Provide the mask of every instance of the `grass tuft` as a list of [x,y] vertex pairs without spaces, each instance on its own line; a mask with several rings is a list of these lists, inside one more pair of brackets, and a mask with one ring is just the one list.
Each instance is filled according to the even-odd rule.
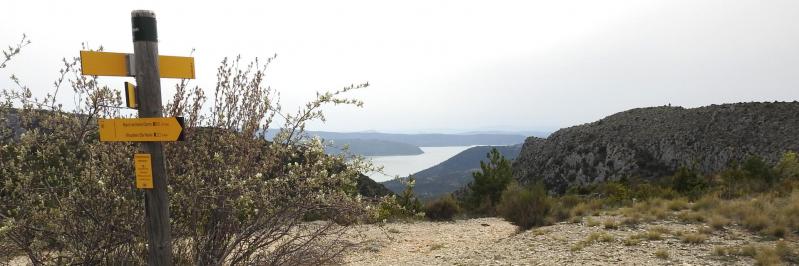
[[692,244],[699,244],[704,242],[707,240],[707,236],[703,234],[699,233],[683,233],[681,237],[682,242]]
[[654,253],[655,257],[666,260],[667,258],[668,260],[669,256],[668,250],[664,249],[659,249]]

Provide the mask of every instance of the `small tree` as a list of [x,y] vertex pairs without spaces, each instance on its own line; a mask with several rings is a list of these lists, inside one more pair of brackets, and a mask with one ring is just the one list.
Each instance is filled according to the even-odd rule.
[[480,161],[481,172],[473,172],[474,181],[468,185],[470,195],[467,198],[467,206],[470,210],[485,214],[489,214],[493,212],[493,207],[499,202],[502,192],[512,180],[512,171],[510,162],[495,148],[493,148],[487,155],[488,162]]
[[415,179],[411,174],[408,179],[405,190],[401,193],[398,199],[398,202],[400,205],[402,207],[412,215],[418,213],[422,211],[422,204],[416,196],[413,191],[415,184]]

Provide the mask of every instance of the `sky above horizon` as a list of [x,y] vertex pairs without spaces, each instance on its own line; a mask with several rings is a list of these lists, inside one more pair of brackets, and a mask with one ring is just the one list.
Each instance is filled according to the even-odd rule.
[[[668,0],[604,1],[338,1],[135,1],[25,1],[4,2],[0,25],[0,46],[15,44],[24,32],[33,41],[6,69],[0,69],[0,89],[14,86],[7,77],[14,73],[40,96],[48,92],[64,57],[77,56],[83,42],[114,52],[131,52],[130,11],[137,9],[152,9],[157,14],[160,54],[185,56],[195,48],[197,79],[193,81],[211,95],[216,82],[216,68],[223,57],[262,58],[278,55],[267,73],[267,84],[280,92],[282,105],[290,111],[312,99],[317,91],[335,90],[354,83],[369,82],[371,86],[347,95],[365,101],[364,107],[332,106],[325,108],[328,122],[311,124],[310,130],[338,131],[429,132],[450,133],[472,131],[547,131],[589,122],[631,108],[666,105],[692,107],[725,103],[759,101],[793,101],[799,99],[799,1]],[[173,80],[162,80],[164,99],[171,98]],[[133,78],[103,78],[108,85],[120,84]]]

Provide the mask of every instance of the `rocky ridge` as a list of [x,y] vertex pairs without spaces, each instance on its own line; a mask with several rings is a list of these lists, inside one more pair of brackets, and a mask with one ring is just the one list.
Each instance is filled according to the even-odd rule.
[[733,163],[745,160],[752,156],[758,156],[769,162],[777,161],[783,152],[799,150],[799,103],[793,102],[723,104],[689,109],[668,106],[633,109],[612,115],[595,122],[561,129],[545,139],[534,137],[527,138],[518,157],[514,163],[514,177],[522,183],[542,182],[552,191],[561,193],[570,187],[629,177],[652,179],[671,175],[681,166],[691,166],[706,174],[721,170]]

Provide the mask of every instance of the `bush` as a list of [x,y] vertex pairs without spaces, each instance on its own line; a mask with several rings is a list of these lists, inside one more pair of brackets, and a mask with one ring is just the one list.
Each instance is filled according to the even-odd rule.
[[426,204],[424,210],[426,217],[432,220],[437,221],[452,220],[454,216],[460,213],[461,211],[460,207],[456,200],[450,195],[448,195],[437,200]]
[[544,225],[548,215],[550,214],[552,205],[551,200],[547,195],[547,192],[542,184],[538,184],[528,188],[522,187],[513,182],[502,194],[501,200],[497,208],[499,215],[513,224],[518,226],[522,229],[526,230],[536,226]]
[[672,183],[672,188],[676,191],[684,195],[688,196],[692,198],[696,198],[702,194],[708,187],[709,183],[697,170],[683,166],[679,168],[677,172],[673,175],[671,179]]

